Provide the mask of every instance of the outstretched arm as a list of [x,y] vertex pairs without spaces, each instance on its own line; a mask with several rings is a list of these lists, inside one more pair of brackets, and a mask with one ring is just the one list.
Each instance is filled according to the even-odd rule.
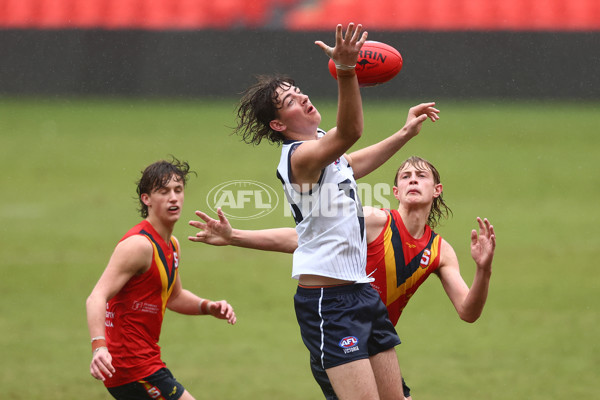
[[439,119],[439,110],[435,108],[434,102],[420,104],[410,108],[404,127],[389,137],[380,142],[368,147],[353,152],[349,155],[352,168],[356,179],[366,176],[384,163],[406,144],[409,140],[419,134],[423,123],[428,117],[433,123]]
[[297,234],[294,228],[280,228],[261,230],[245,230],[233,229],[220,207],[216,210],[220,220],[216,220],[201,211],[196,211],[196,215],[203,221],[197,221],[193,220],[189,222],[190,225],[201,230],[194,236],[188,237],[189,241],[200,242],[218,246],[230,245],[260,250],[273,251],[288,253],[293,253],[297,247]]
[[296,184],[316,183],[318,179],[322,169],[340,157],[361,137],[363,129],[363,116],[362,101],[358,82],[354,68],[358,59],[359,52],[367,38],[367,32],[362,32],[362,25],[350,23],[344,35],[341,24],[336,27],[336,42],[333,48],[320,41],[314,42],[336,63],[337,73],[338,93],[337,128],[317,141],[308,141],[299,146],[291,158],[292,170]]
[[217,301],[213,301],[201,298],[188,290],[182,288],[180,278],[178,275],[174,288],[167,303],[167,307],[172,311],[187,315],[210,315],[216,318],[225,320],[230,324],[235,324],[237,319],[232,306],[226,300]]
[[445,290],[462,320],[472,323],[476,321],[482,313],[487,298],[492,267],[492,262],[495,249],[496,239],[494,228],[487,219],[482,220],[478,216],[479,232],[474,229],[471,233],[471,255],[476,264],[476,273],[470,290],[461,276],[457,257],[453,249],[446,241],[442,241],[442,259],[438,274]]

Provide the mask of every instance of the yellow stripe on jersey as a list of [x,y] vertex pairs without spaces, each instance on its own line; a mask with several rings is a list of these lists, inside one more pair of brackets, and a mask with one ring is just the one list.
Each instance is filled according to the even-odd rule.
[[[178,268],[173,268],[173,276],[169,279],[170,278],[166,272],[170,270],[170,266],[164,264],[170,262],[165,257],[160,248],[152,239],[151,241],[153,248],[153,257],[160,275],[162,286],[161,294],[162,304],[162,310],[163,316],[166,309],[167,303],[170,296],[174,287],[172,283],[177,279]],[[176,252],[179,252],[176,246],[174,240],[172,240],[172,245]],[[176,260],[169,260],[174,263]]]
[[395,255],[392,240],[392,232],[391,228],[392,218],[389,218],[385,229],[383,241],[384,245],[385,263],[386,279],[387,287],[386,294],[387,292],[386,306],[392,303],[393,301],[392,297],[398,298],[401,294],[395,295],[398,288],[396,269]]
[[[403,282],[398,282],[398,277],[404,274],[399,274],[397,268],[407,268],[404,261],[401,266],[396,264],[396,257],[393,242],[399,243],[401,237],[391,238],[395,233],[391,227],[392,219],[390,218],[384,234],[385,262],[387,289],[386,294],[386,306],[391,304],[403,296],[407,296],[407,301],[414,292],[410,289],[418,287],[421,282],[432,272],[427,270],[438,256],[441,239],[440,235],[435,235],[432,243],[430,249],[426,248],[423,251],[419,267],[414,270]],[[410,254],[407,249],[407,253]]]

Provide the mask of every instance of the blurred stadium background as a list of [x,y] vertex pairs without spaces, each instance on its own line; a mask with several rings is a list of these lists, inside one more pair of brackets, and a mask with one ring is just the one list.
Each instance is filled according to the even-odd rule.
[[458,97],[600,98],[600,2],[596,0],[434,0],[428,1],[392,0],[0,0],[0,94],[61,94],[159,96],[233,96],[247,86],[255,74],[277,72],[291,75],[312,95],[333,96],[327,69],[322,67],[326,61],[313,45],[314,39],[333,40],[333,28],[337,23],[360,22],[369,30],[371,39],[386,42],[397,48],[405,58],[404,73],[377,91],[377,96],[413,98],[417,96]]

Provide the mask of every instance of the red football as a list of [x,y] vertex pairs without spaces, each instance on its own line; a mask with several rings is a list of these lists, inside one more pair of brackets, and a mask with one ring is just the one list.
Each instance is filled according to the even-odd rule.
[[[373,41],[366,41],[361,49],[355,69],[360,87],[365,87],[377,85],[388,81],[398,74],[402,67],[403,61],[399,52],[393,47],[381,42]],[[334,62],[330,58],[328,67],[332,76],[337,79],[337,73]]]

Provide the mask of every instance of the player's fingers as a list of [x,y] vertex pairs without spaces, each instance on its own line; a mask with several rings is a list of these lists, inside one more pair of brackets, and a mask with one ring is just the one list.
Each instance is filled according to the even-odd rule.
[[353,38],[353,43],[355,43],[360,47],[362,47],[367,37],[367,32],[363,31],[363,27],[359,24],[357,27],[355,34]]
[[484,224],[483,220],[479,217],[477,217],[477,222],[479,226],[479,230],[483,235],[486,231],[486,226]]
[[197,210],[196,209],[195,213],[198,217],[205,221],[209,221],[211,219],[208,215],[201,211]]
[[115,371],[110,361],[111,360],[106,360],[99,358],[92,360],[91,372],[93,376],[97,379],[104,381],[106,376],[111,377],[113,372]]
[[425,111],[429,118],[434,122],[439,119],[439,110],[436,109],[432,107],[428,107]]
[[100,374],[99,373],[96,367],[93,362],[90,365],[90,373],[94,378],[99,380],[103,380],[103,376]]
[[228,303],[224,300],[222,302],[222,308],[221,313],[225,318],[226,319],[230,319],[232,315],[234,315],[233,307]]
[[336,47],[342,44],[343,38],[343,29],[342,24],[338,24],[336,27]]
[[421,103],[417,105],[412,107],[408,112],[417,115],[424,113],[429,113],[433,111],[434,110],[435,102],[427,102],[425,103]]
[[91,374],[94,378],[98,380],[105,381],[105,377],[100,373],[96,371],[92,371]]
[[223,315],[225,311],[226,302],[225,304],[223,300],[212,303],[214,304],[214,308],[213,308],[217,315]]
[[491,226],[491,224],[487,218],[484,218],[484,223],[486,227],[487,230],[489,230]]
[[222,316],[223,314],[223,319],[227,320],[228,323],[232,323],[232,320],[235,319],[235,314],[232,307],[230,305],[226,305],[228,306],[223,310]]
[[[112,377],[112,372],[103,364],[102,363],[99,367],[99,370],[102,375],[103,379],[105,376]],[[111,370],[112,368],[114,372],[114,367],[113,369],[111,365]]]
[[205,225],[207,224],[199,221],[191,220],[189,221],[189,225],[199,229],[205,229],[207,225]]
[[355,24],[351,22],[350,22],[347,27],[346,30],[344,37],[344,41],[347,42],[351,41],[353,38],[353,37],[355,30]]
[[220,207],[217,209],[217,213],[219,217],[220,222],[223,223],[228,224],[228,221],[224,213]]
[[333,50],[333,49],[321,41],[315,41],[315,44],[319,46],[325,53],[329,58],[332,58]]
[[236,316],[232,306],[230,305],[228,305],[226,316],[228,323],[233,324],[234,324],[236,320]]
[[111,360],[112,360],[112,356],[110,360],[107,360],[107,362],[106,366],[108,370],[109,370],[111,374],[115,372],[115,370],[114,365],[113,367]]
[[368,36],[368,32],[366,31],[364,31],[361,38],[358,43],[358,44],[362,49],[362,47],[366,41]]
[[418,125],[422,123],[428,119],[428,118],[427,114],[422,114],[418,116],[411,122],[415,125]]
[[495,249],[496,243],[496,237],[493,225],[490,225],[489,229],[490,235],[490,240],[492,244],[492,248]]
[[485,233],[487,237],[490,237],[493,233],[493,228],[491,224],[487,218],[484,218],[483,222],[485,227]]
[[357,43],[360,38],[360,36],[362,32],[362,26],[361,24],[357,24],[353,29],[352,35],[350,39],[350,42],[353,44]]
[[471,232],[471,245],[475,245],[477,243],[478,239],[478,234],[476,230],[474,228]]
[[433,107],[435,106],[435,102],[423,102],[425,103],[421,103],[410,108],[411,112],[413,110],[416,112],[427,109],[428,108]]
[[204,242],[208,236],[207,232],[203,230],[196,233],[195,236],[188,236],[188,239],[192,241],[199,242]]

